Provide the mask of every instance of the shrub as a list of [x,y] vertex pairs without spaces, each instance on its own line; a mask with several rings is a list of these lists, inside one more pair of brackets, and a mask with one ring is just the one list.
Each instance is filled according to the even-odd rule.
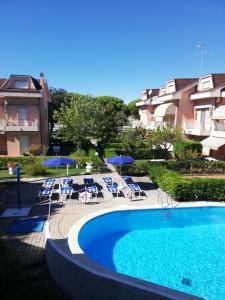
[[36,161],[37,159],[41,160],[40,159],[35,157],[36,158],[29,156],[12,157],[4,156],[6,157],[0,157],[0,170],[3,170],[8,168],[7,165],[9,162],[12,163],[18,164],[18,165],[23,167],[25,165],[28,163]]
[[177,157],[180,159],[189,159],[190,153],[202,154],[202,145],[199,141],[187,140],[178,140],[180,141],[176,141],[173,145],[173,150],[175,157]]
[[116,150],[115,152],[115,148],[107,148],[109,149],[105,149],[105,157],[107,158],[117,155]]
[[149,175],[152,180],[161,188],[173,197],[176,201],[191,201],[202,200],[221,201],[225,200],[225,180],[221,179],[197,179],[195,178],[191,179],[183,178],[182,176],[171,170],[169,170],[164,166],[155,166],[157,165],[149,167]]
[[27,152],[31,155],[35,156],[39,156],[41,154],[42,148],[40,144],[33,144],[29,146],[27,150]]
[[26,165],[23,169],[26,174],[30,176],[42,175],[46,175],[47,173],[47,168],[45,166],[38,162],[34,162],[36,163],[31,163]]

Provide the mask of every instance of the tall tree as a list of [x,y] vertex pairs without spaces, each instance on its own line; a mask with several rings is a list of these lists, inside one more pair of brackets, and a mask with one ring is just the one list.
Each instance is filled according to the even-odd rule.
[[140,116],[139,118],[139,111],[137,107],[136,108],[136,104],[139,99],[134,100],[130,101],[127,105],[127,114],[135,119],[139,120]]
[[57,89],[52,87],[50,88],[51,102],[49,103],[48,114],[49,125],[50,135],[51,137],[52,133],[55,123],[55,121],[53,117],[55,111],[58,111],[60,108],[62,103],[64,103],[67,91],[63,89]]
[[105,99],[98,99],[102,97],[96,98],[88,95],[68,94],[65,98],[65,100],[60,109],[60,110],[55,112],[54,118],[59,126],[59,130],[58,134],[62,140],[67,141],[71,141],[77,144],[82,144],[85,140],[93,138],[98,139],[102,139],[106,141],[110,138],[109,137],[117,133],[120,121],[120,117],[122,111],[117,109],[115,105]]

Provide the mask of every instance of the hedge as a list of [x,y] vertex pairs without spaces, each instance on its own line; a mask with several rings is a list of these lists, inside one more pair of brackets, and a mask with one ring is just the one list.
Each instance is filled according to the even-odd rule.
[[184,158],[185,158],[186,153],[188,150],[195,151],[200,154],[202,153],[202,145],[199,141],[189,140],[178,140],[180,141],[176,141],[173,145],[173,150],[175,157]]
[[105,156],[106,158],[117,155],[129,155],[133,157],[135,159],[157,159],[164,158],[164,153],[163,149],[154,149],[150,150],[146,148],[136,148],[131,151],[129,151],[123,148],[117,148],[114,147],[110,148],[105,148]]
[[221,201],[225,200],[225,179],[199,179],[195,178],[191,179],[184,178],[180,175],[174,171],[170,170],[163,166],[155,166],[150,167],[149,171],[149,175],[153,182],[154,182],[162,189],[172,196],[175,200],[180,201],[191,201],[202,200]]

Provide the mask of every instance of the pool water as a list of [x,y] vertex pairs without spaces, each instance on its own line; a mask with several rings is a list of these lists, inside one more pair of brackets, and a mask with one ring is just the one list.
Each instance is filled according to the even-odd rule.
[[[161,285],[211,300],[225,300],[225,208],[208,208],[179,209],[175,209],[167,214],[170,216],[165,218],[159,210],[140,210],[107,214],[92,220],[85,225],[82,234],[82,228],[79,238],[80,246],[89,257],[98,263],[114,271]],[[87,238],[87,232],[92,233],[92,238]],[[102,229],[102,235],[99,227],[105,223],[106,225]]]

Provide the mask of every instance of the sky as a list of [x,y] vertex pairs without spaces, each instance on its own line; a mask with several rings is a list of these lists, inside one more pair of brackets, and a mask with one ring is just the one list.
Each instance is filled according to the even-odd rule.
[[[181,77],[198,77],[203,74],[216,73],[225,73],[225,20],[224,16],[225,0],[59,0],[0,0],[0,78],[4,78],[12,74],[29,74],[37,78],[43,71],[50,87],[63,88],[69,91],[93,95],[109,95],[121,98],[127,102],[139,97],[144,88],[159,88],[168,80]],[[207,54],[204,55],[203,70],[201,75],[199,50],[194,45],[204,43]]]

